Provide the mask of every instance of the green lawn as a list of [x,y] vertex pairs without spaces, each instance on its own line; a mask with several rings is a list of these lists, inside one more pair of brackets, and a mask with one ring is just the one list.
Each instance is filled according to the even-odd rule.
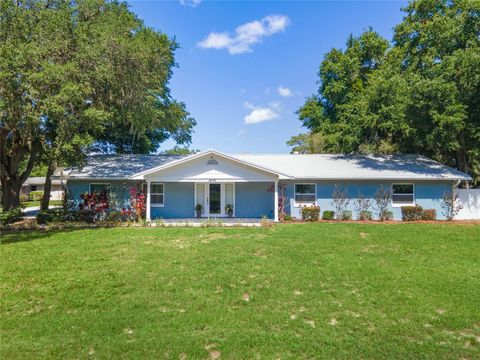
[[[29,207],[40,206],[40,201],[23,201],[25,202],[21,202],[21,205],[25,207]],[[49,205],[52,206],[57,206],[62,205],[62,200],[50,200]]]
[[371,224],[321,223],[308,225],[280,225],[269,228],[124,228],[3,234],[1,248],[1,359],[63,358],[188,359],[221,358],[225,359],[372,358],[432,358],[472,359],[480,357],[480,225],[418,224],[379,225]]

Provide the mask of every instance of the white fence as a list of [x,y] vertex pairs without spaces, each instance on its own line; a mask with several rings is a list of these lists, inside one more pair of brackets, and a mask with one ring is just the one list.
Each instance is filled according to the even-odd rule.
[[467,220],[480,219],[480,189],[457,189],[458,201],[463,207],[459,212],[455,218],[457,220]]

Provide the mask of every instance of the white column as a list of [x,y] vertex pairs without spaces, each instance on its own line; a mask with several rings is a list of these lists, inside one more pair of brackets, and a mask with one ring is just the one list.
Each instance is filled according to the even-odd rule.
[[279,221],[278,205],[278,180],[275,180],[274,187],[275,191],[274,192],[274,221],[277,222]]
[[151,184],[149,180],[147,180],[147,186],[146,205],[146,220],[149,221],[151,220]]

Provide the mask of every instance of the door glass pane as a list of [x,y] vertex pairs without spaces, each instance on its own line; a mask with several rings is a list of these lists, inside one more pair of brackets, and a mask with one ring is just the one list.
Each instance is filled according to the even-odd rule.
[[205,184],[203,183],[197,183],[196,186],[196,200],[195,207],[197,204],[201,205],[202,209],[201,214],[203,214],[206,212],[205,203]]
[[234,205],[234,197],[233,184],[231,183],[226,183],[225,186],[225,202],[226,206],[227,204]]
[[209,208],[210,214],[220,214],[221,212],[221,185],[219,184],[210,184],[210,191]]

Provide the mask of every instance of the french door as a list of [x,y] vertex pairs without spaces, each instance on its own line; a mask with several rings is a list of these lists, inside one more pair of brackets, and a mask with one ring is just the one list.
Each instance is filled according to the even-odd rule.
[[201,215],[204,217],[214,216],[212,217],[224,217],[228,215],[225,210],[226,205],[230,205],[233,207],[235,215],[235,206],[234,183],[195,183],[195,205],[199,204],[202,208]]
[[211,215],[215,215],[219,216],[223,215],[222,202],[222,188],[221,184],[215,183],[213,184],[208,184],[208,192],[207,197],[208,213]]

